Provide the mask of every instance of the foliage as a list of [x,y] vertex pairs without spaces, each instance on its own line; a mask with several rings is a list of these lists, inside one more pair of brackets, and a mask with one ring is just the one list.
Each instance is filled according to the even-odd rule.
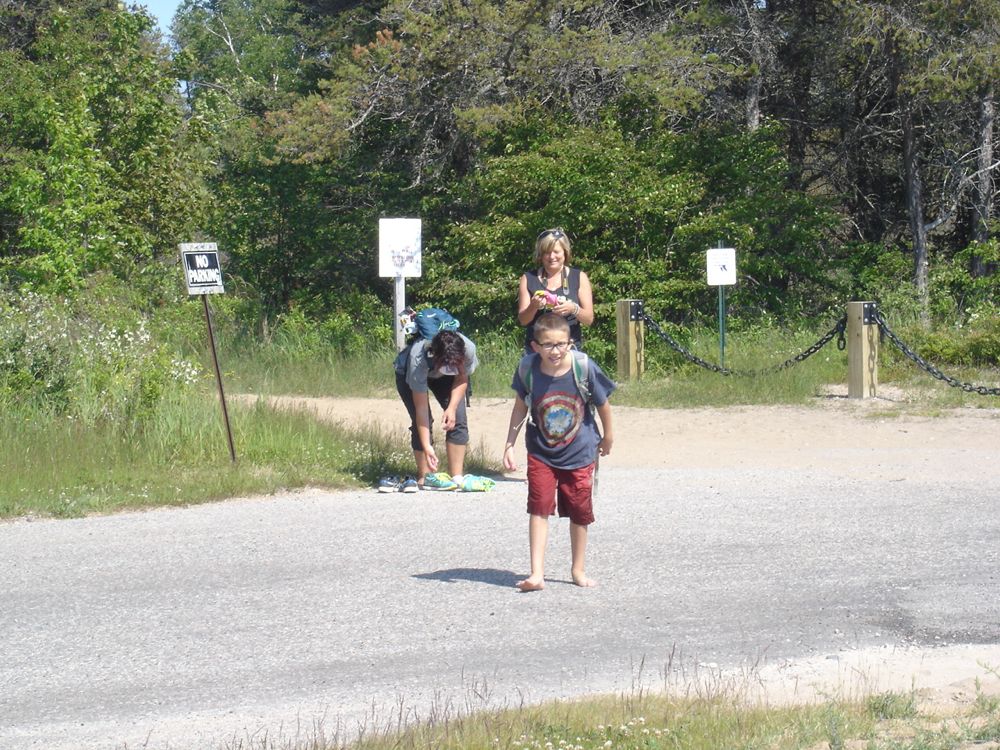
[[65,9],[57,6],[38,20],[37,35],[26,54],[18,50],[0,54],[0,104],[15,126],[6,130],[4,149],[10,156],[0,168],[0,214],[6,218],[0,240],[0,272],[35,289],[65,293],[80,288],[86,275],[104,269],[125,277],[147,260],[169,252],[200,215],[199,167],[189,161],[194,136],[184,128],[177,94],[162,51],[149,36],[153,21],[144,14],[103,8],[94,10],[80,4]]
[[[109,274],[150,289],[161,302],[175,295],[161,273],[180,240],[214,239],[222,248],[229,295],[214,306],[222,327],[234,335],[289,336],[290,346],[346,351],[386,339],[391,284],[374,276],[378,217],[422,216],[425,277],[409,285],[415,301],[448,305],[472,332],[514,338],[515,279],[528,266],[532,240],[541,226],[565,225],[597,292],[597,323],[588,334],[588,349],[605,363],[612,357],[612,303],[618,297],[640,297],[658,319],[684,326],[703,325],[715,312],[714,291],[704,285],[704,250],[719,243],[737,247],[739,283],[728,295],[733,326],[825,320],[852,295],[873,298],[901,318],[925,317],[942,327],[990,317],[997,303],[995,185],[991,111],[1000,47],[997,0],[794,3],[701,2],[616,5],[594,1],[549,3],[368,0],[185,0],[173,22],[173,49],[161,45],[144,10],[104,0],[15,1],[0,8],[0,150],[0,274],[10,283],[48,294],[88,294],[90,276]],[[187,353],[201,346],[191,305],[162,304],[148,322],[153,338]],[[914,286],[915,270],[927,271],[929,291]]]
[[935,320],[963,322],[973,316],[979,317],[993,315],[1000,307],[1000,275],[993,273],[978,275],[969,272],[975,259],[994,269],[1000,267],[1000,241],[992,239],[984,243],[972,243],[958,252],[951,259],[938,259],[931,274],[932,310]]
[[387,347],[392,340],[393,334],[390,311],[376,299],[360,293],[355,293],[343,301],[343,308],[322,316],[307,316],[303,309],[295,308],[279,317],[271,333],[271,342],[280,350],[296,356],[360,354],[375,348]]
[[820,203],[784,188],[782,163],[771,129],[745,135],[705,130],[696,137],[667,133],[637,141],[611,123],[595,127],[569,126],[526,143],[510,142],[505,154],[491,158],[459,191],[472,219],[452,225],[428,263],[417,289],[477,322],[513,320],[517,273],[530,267],[534,237],[542,227],[564,226],[574,242],[574,263],[588,272],[594,285],[599,323],[587,337],[609,347],[614,340],[613,303],[617,298],[647,299],[654,314],[674,320],[702,321],[714,315],[714,291],[705,285],[705,250],[721,242],[740,248],[738,263],[742,282],[731,295],[733,307],[749,319],[767,313],[793,320],[798,314],[822,312],[838,284],[826,269],[828,236],[833,220]]
[[83,303],[31,293],[0,293],[0,403],[4,408],[31,409],[69,418],[85,425],[105,424],[128,431],[150,418],[168,390],[183,390],[195,384],[200,376],[199,366],[175,354],[152,337],[147,319],[129,308],[116,303],[107,289],[94,291]]
[[359,44],[339,56],[332,75],[315,96],[305,97],[282,119],[285,150],[308,159],[331,159],[346,149],[363,148],[381,169],[396,169],[391,164],[402,162],[413,186],[464,175],[476,164],[482,139],[516,125],[526,116],[555,115],[579,124],[595,122],[605,107],[633,87],[658,108],[679,114],[688,112],[703,98],[707,74],[685,37],[670,34],[673,13],[668,3],[656,3],[656,12],[640,7],[613,6],[594,0],[545,4],[480,0],[457,5],[428,0],[417,2],[390,0],[378,17],[383,26],[372,30],[368,44]]
[[965,326],[936,329],[928,331],[918,327],[909,331],[907,340],[919,355],[929,362],[941,364],[988,367],[1000,367],[1000,316],[994,314],[989,317],[983,318],[974,315]]

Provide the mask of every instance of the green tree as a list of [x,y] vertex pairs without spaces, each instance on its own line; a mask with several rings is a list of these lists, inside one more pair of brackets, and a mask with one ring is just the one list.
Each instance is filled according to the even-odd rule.
[[4,149],[10,156],[3,166],[0,211],[5,217],[0,249],[0,267],[6,275],[37,288],[64,291],[78,288],[86,275],[103,268],[125,275],[144,262],[174,255],[176,243],[197,223],[205,196],[200,192],[199,167],[190,156],[195,134],[183,126],[180,104],[165,56],[151,34],[152,20],[143,13],[81,6],[55,10],[39,19],[35,40],[26,51],[7,51],[0,56],[4,84],[0,91],[0,105],[16,125],[5,133]]
[[705,251],[721,241],[738,247],[741,283],[732,299],[746,318],[768,315],[784,319],[822,312],[839,290],[829,265],[837,257],[827,241],[837,220],[818,203],[785,186],[787,166],[778,145],[783,134],[773,126],[748,133],[703,129],[696,135],[665,132],[638,142],[610,123],[592,127],[571,126],[535,136],[527,143],[510,143],[510,153],[490,159],[481,172],[464,184],[464,200],[475,217],[457,224],[435,252],[416,289],[446,302],[474,322],[512,320],[517,275],[530,267],[534,237],[541,228],[563,225],[574,241],[575,262],[592,276],[601,324],[596,328],[606,344],[614,339],[610,324],[615,300],[624,297],[645,299],[652,313],[680,322],[710,318],[715,304],[705,281]]

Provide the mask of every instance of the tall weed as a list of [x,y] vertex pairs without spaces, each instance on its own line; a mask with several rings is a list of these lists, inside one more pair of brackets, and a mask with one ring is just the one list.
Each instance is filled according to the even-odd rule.
[[[172,394],[160,400],[150,418],[127,432],[103,421],[92,425],[60,417],[49,418],[24,408],[0,412],[0,439],[11,448],[0,453],[0,517],[34,514],[61,517],[131,508],[181,504],[308,486],[347,487],[373,481],[377,469],[367,457],[371,451],[365,442],[340,429],[323,425],[307,415],[277,412],[260,404],[247,407],[234,403],[229,408],[238,462],[230,462],[220,409],[215,395],[198,393],[184,395]],[[386,459],[403,454],[401,437],[399,446],[379,451]]]
[[58,415],[89,425],[104,423],[127,429],[149,418],[168,389],[189,389],[198,381],[202,371],[196,364],[177,355],[151,334],[145,316],[131,309],[110,304],[102,306],[24,292],[0,291],[0,405],[7,409],[24,408]]

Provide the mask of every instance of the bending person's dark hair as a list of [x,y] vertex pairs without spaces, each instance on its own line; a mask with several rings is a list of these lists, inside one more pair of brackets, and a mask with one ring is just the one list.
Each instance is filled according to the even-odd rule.
[[460,367],[464,364],[466,351],[465,342],[459,334],[453,331],[440,331],[430,342],[429,352],[434,361],[435,367],[447,366]]

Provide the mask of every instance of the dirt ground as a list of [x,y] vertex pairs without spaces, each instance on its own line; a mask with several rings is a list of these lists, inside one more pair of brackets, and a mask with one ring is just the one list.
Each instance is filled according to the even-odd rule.
[[[818,478],[869,477],[882,480],[927,479],[974,476],[992,480],[1000,478],[1000,404],[986,403],[983,408],[966,408],[924,415],[901,395],[883,387],[879,399],[847,400],[846,391],[833,388],[810,407],[764,406],[665,410],[621,407],[613,408],[615,440],[612,455],[602,461],[602,467],[634,467],[679,469],[769,467],[815,473]],[[922,702],[942,711],[961,710],[975,700],[976,691],[1000,696],[1000,644],[969,644],[930,649],[904,647],[853,652],[844,656],[766,665],[752,676],[719,674],[708,664],[702,678],[713,682],[732,681],[736,688],[758,690],[768,701],[825,699],[833,695],[850,697],[886,691],[916,690]],[[403,432],[409,422],[400,402],[388,399],[327,399],[279,398],[276,404],[313,411],[320,419],[356,426],[369,424]],[[498,460],[505,440],[511,407],[511,400],[475,397],[469,414],[473,442]],[[521,440],[519,466],[525,465]]]
[[[760,406],[684,409],[613,407],[615,442],[612,455],[602,461],[602,467],[689,468],[762,468],[814,470],[819,473],[879,478],[940,478],[942,469],[957,476],[1000,477],[1000,401],[992,408],[966,408],[922,416],[913,405],[891,395],[873,399],[847,399],[845,387],[843,395],[833,390],[810,407]],[[337,399],[280,397],[273,402],[312,411],[323,420],[353,426],[370,424],[404,433],[409,423],[405,410],[397,400],[349,398]],[[473,442],[499,461],[508,427],[512,401],[508,399],[475,397],[468,415]],[[523,440],[519,444],[523,463]]]

